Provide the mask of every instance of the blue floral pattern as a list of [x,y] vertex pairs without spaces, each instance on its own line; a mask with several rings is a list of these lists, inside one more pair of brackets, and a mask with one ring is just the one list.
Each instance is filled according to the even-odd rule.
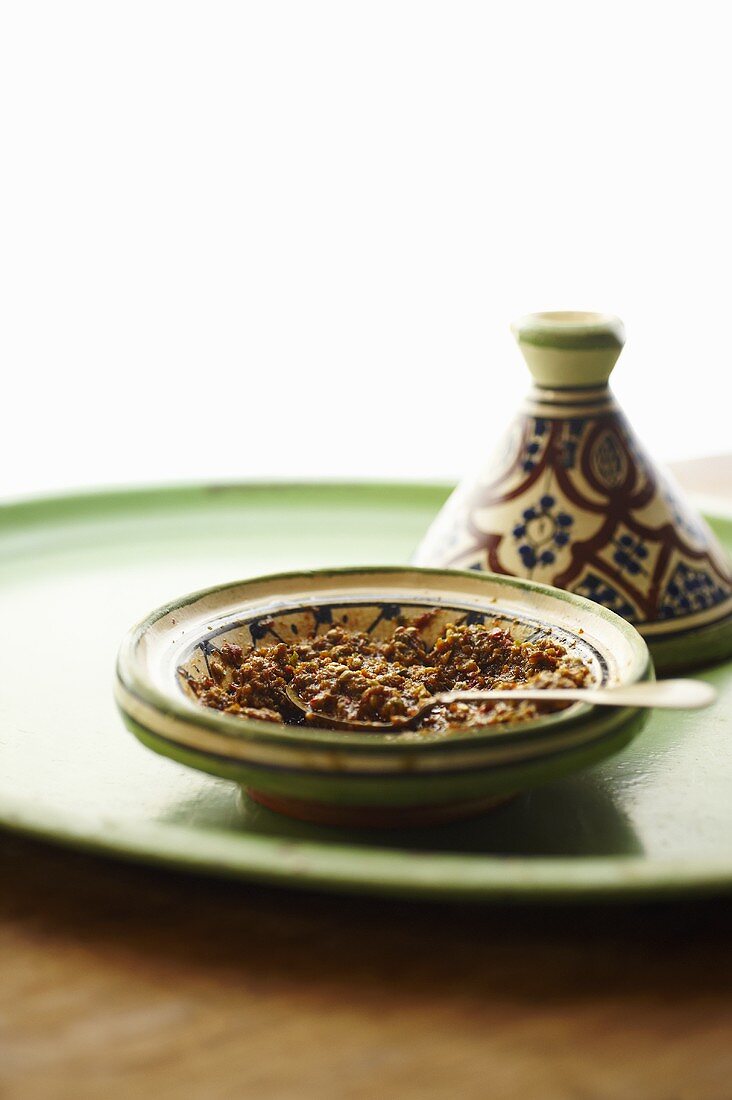
[[542,449],[545,445],[548,428],[548,424],[546,420],[542,418],[534,418],[532,423],[531,436],[529,440],[526,444],[521,459],[521,468],[524,473],[531,473],[536,467]]
[[703,570],[696,570],[681,561],[674,571],[660,601],[659,614],[660,618],[671,618],[708,609],[724,601],[727,595],[723,588],[718,584],[710,574]]
[[549,494],[543,494],[536,504],[524,510],[520,521],[513,527],[512,534],[518,545],[518,552],[524,566],[532,573],[535,567],[548,566],[555,562],[557,549],[564,547],[570,542],[570,533],[574,520],[570,514],[559,507],[555,498]]
[[636,576],[647,572],[644,564],[648,558],[649,554],[648,548],[641,539],[637,539],[628,534],[624,534],[617,539],[613,540],[614,551],[613,560],[616,566],[622,571],[632,576]]
[[596,574],[590,572],[586,574],[582,581],[572,591],[608,608],[632,622],[637,621],[638,616],[636,610],[614,586]]
[[454,535],[449,543],[430,533],[416,559],[420,564],[442,564],[479,571],[489,569],[562,586],[611,609],[637,624],[664,623],[658,634],[670,633],[674,620],[694,615],[699,622],[721,620],[732,601],[732,579],[706,525],[675,493],[673,483],[659,477],[609,393],[600,389],[585,395],[534,391],[527,411],[515,420],[499,463],[459,490],[442,512],[435,530]]
[[567,470],[574,469],[577,462],[578,448],[585,429],[586,421],[582,418],[575,418],[568,421],[565,430],[561,443],[561,452],[559,458],[562,467]]

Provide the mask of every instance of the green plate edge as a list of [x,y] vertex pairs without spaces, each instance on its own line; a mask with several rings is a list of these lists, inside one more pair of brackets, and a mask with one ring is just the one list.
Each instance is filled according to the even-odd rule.
[[[732,890],[732,868],[728,861],[672,860],[663,863],[632,856],[518,858],[436,853],[250,836],[212,829],[195,833],[176,825],[150,827],[125,824],[124,831],[105,821],[71,823],[66,815],[47,811],[43,822],[29,818],[23,800],[7,800],[0,807],[0,826],[35,839],[117,859],[214,876],[305,889],[451,901],[543,903],[613,902],[711,896]],[[41,525],[51,517],[61,518],[71,508],[94,517],[99,506],[158,510],[167,504],[178,508],[186,495],[197,501],[213,491],[284,492],[316,487],[351,500],[355,494],[379,497],[386,493],[413,501],[416,493],[439,506],[452,487],[447,483],[405,482],[252,482],[230,481],[215,487],[205,483],[93,490],[12,500],[0,506],[0,534],[16,526]],[[728,545],[732,542],[732,510],[724,501],[714,501],[704,516]]]

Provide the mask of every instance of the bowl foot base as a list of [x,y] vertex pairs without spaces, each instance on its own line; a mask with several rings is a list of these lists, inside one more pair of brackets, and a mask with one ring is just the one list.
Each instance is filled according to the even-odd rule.
[[513,794],[489,797],[442,805],[397,806],[389,807],[341,805],[304,800],[262,792],[252,788],[246,788],[246,792],[252,800],[272,811],[299,820],[320,825],[356,828],[395,828],[428,826],[446,823],[480,815],[503,804],[517,796]]

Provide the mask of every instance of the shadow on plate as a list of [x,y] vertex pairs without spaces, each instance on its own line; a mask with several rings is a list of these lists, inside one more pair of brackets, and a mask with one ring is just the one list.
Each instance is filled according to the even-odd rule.
[[600,785],[581,777],[528,792],[481,817],[448,825],[422,829],[372,829],[350,830],[316,826],[292,820],[263,808],[241,793],[242,822],[250,833],[325,843],[357,843],[375,847],[529,857],[568,856],[630,855],[642,853],[642,846],[628,818]]

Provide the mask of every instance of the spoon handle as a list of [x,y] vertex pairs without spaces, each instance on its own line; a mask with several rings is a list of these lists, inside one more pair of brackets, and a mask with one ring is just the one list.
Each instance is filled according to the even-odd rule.
[[523,688],[476,691],[457,691],[441,693],[434,697],[435,702],[446,703],[465,701],[529,700],[536,701],[579,701],[594,705],[623,707],[627,706],[650,708],[679,709],[699,709],[710,705],[717,697],[716,689],[704,681],[687,679],[674,679],[661,681],[647,681],[607,688]]

